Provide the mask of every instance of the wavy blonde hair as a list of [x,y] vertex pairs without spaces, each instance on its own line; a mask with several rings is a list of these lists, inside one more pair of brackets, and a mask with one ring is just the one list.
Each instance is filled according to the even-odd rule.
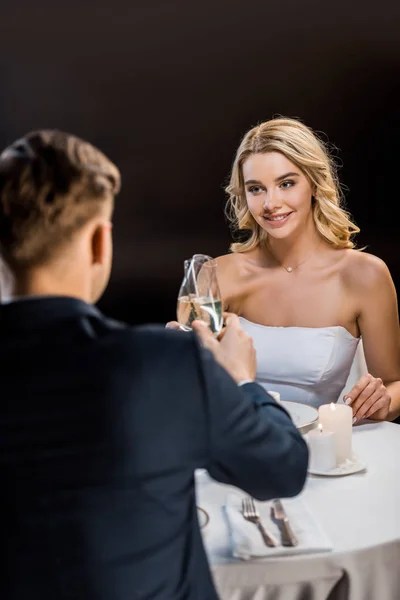
[[250,236],[246,241],[231,243],[231,252],[244,252],[252,250],[267,240],[267,234],[252,217],[247,204],[242,169],[243,164],[249,156],[259,153],[279,152],[298,167],[307,178],[315,191],[313,198],[313,218],[318,232],[326,241],[338,249],[355,247],[351,237],[358,233],[359,229],[352,221],[351,217],[342,206],[343,199],[334,162],[325,143],[308,127],[296,119],[276,118],[263,123],[251,129],[244,137],[238,149],[233,165],[229,185],[225,188],[229,196],[227,207],[227,215],[233,230],[250,230]]

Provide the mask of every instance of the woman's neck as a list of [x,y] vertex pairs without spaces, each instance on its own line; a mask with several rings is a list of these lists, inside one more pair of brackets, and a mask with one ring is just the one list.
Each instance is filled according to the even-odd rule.
[[303,231],[297,233],[297,234],[284,239],[277,239],[269,236],[266,243],[265,249],[280,265],[294,269],[301,263],[306,260],[314,253],[322,242],[322,238],[316,229],[313,222],[312,227],[308,227]]

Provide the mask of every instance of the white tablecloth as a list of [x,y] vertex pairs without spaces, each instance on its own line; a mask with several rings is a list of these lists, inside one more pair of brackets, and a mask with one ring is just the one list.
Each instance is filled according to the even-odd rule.
[[338,478],[309,477],[302,497],[333,543],[334,551],[328,554],[278,558],[245,562],[232,558],[228,534],[221,507],[224,503],[229,487],[217,483],[203,473],[197,476],[197,503],[208,511],[211,519],[204,533],[205,546],[211,563],[216,586],[222,600],[400,600],[400,426],[390,423],[367,423],[353,428],[353,450],[369,465],[366,472]]

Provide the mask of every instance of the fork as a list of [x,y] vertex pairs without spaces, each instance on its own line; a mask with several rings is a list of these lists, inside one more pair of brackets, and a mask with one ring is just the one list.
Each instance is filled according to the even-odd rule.
[[244,519],[255,524],[258,528],[263,538],[265,544],[270,547],[274,547],[278,546],[278,540],[270,533],[265,529],[260,519],[259,511],[257,509],[254,502],[253,498],[249,497],[242,500],[242,512]]

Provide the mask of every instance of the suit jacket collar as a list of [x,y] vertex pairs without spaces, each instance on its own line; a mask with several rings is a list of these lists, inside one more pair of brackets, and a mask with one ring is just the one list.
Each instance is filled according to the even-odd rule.
[[41,297],[32,297],[19,299],[5,304],[0,304],[0,336],[2,331],[36,329],[43,327],[55,322],[75,317],[95,316],[99,317],[100,313],[95,307],[77,298],[62,296],[43,296]]

